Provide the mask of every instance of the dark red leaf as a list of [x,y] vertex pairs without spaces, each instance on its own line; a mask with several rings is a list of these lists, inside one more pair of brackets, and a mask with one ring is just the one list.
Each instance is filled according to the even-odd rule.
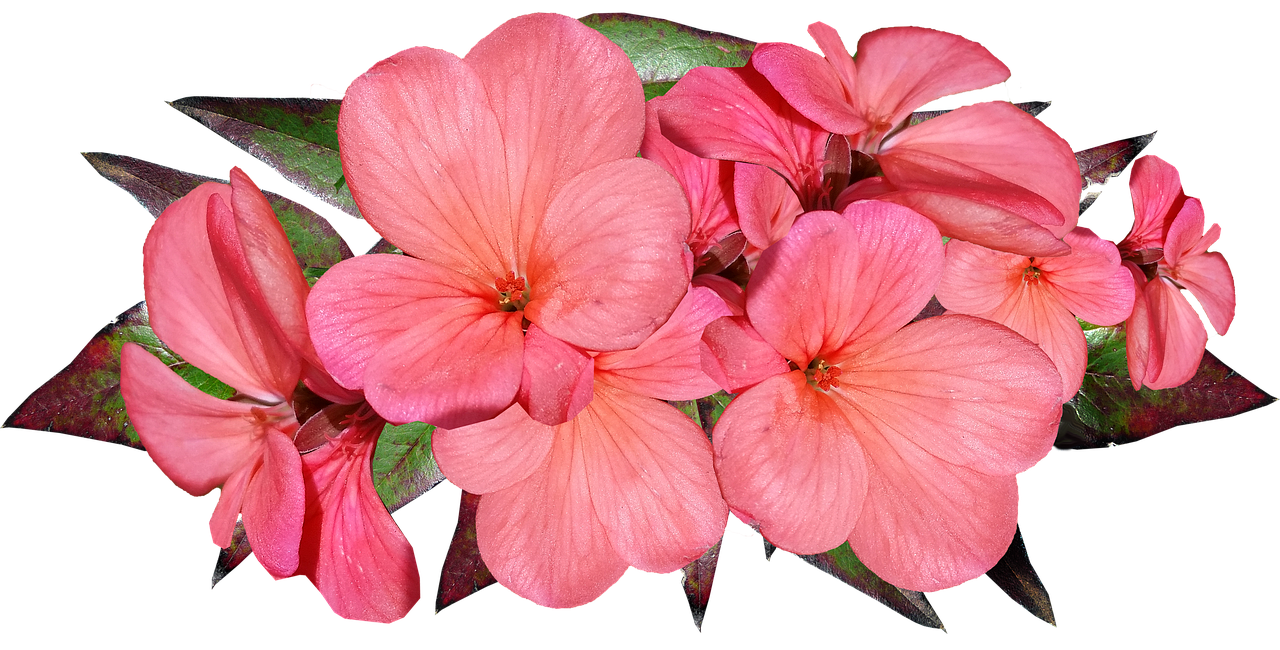
[[481,496],[463,491],[459,511],[458,523],[442,569],[436,601],[436,612],[497,582],[480,557],[476,536],[476,515]]
[[231,544],[226,548],[220,550],[215,564],[215,568],[212,578],[212,587],[214,587],[233,570],[243,562],[252,553],[243,524],[243,520],[238,520],[234,529]]
[[798,555],[801,559],[860,591],[912,621],[923,626],[944,629],[942,622],[923,593],[898,588],[883,580],[864,565],[856,556],[847,542],[839,547],[824,553],[809,555]]
[[1056,623],[1048,593],[1031,564],[1019,528],[1018,528],[1007,552],[1001,559],[986,575],[1010,597],[1032,614],[1056,627]]
[[682,583],[695,624],[700,631],[702,626],[714,579],[721,544],[719,540],[699,558],[682,569]]
[[1154,138],[1156,132],[1125,139],[1081,151],[1075,153],[1081,175],[1081,185],[1082,193],[1080,207],[1081,214],[1094,202],[1109,179],[1119,175],[1140,153]]
[[[921,111],[912,113],[908,120],[907,126],[913,126],[947,113],[955,109],[949,109],[945,110]],[[1024,102],[1014,104],[1014,106],[1027,113],[1033,116],[1037,116],[1050,106],[1052,102]]]

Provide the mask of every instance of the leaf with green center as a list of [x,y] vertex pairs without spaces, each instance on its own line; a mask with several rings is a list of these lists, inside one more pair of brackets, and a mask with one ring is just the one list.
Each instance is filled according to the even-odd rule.
[[1063,408],[1063,415],[1055,445],[1060,448],[1077,449],[1103,447],[1134,442],[1179,425],[1228,417],[1268,405],[1276,400],[1224,364],[1206,350],[1194,378],[1180,386],[1162,390],[1134,390],[1128,372],[1125,349],[1125,330],[1121,327],[1096,327],[1086,325],[1085,334],[1089,352],[1089,360],[1081,389]]
[[689,606],[696,626],[701,631],[713,583],[722,540],[717,542],[699,558],[682,569],[682,583]]
[[130,342],[140,344],[195,387],[219,399],[227,399],[235,393],[233,389],[188,363],[161,342],[149,325],[145,303],[139,303],[120,315],[96,334],[70,364],[30,395],[5,421],[4,426],[53,431],[143,449],[137,433],[130,423],[120,390],[120,352],[123,345]]
[[838,547],[825,553],[809,555],[798,555],[801,559],[864,593],[910,620],[924,626],[944,629],[942,622],[923,593],[898,588],[883,580],[864,565],[856,556],[847,542]]
[[338,149],[336,130],[341,101],[335,99],[187,97],[169,104],[278,171],[286,178],[332,205],[353,216],[361,217],[344,179]]
[[497,582],[480,556],[476,534],[476,514],[482,496],[463,491],[460,504],[458,522],[442,568],[435,606],[437,612]]
[[390,512],[394,512],[437,485],[444,479],[431,451],[431,437],[435,427],[419,421],[397,426],[387,424],[380,435],[372,463],[374,483],[380,497]]
[[745,65],[754,47],[754,42],[728,35],[697,29],[666,20],[622,13],[591,14],[580,19],[582,23],[600,32],[624,50],[634,65],[644,88],[646,100],[662,95],[690,70],[698,66],[737,67]]
[[1108,180],[1117,176],[1131,163],[1135,160],[1142,150],[1153,140],[1156,132],[1148,134],[1120,140],[1081,151],[1075,153],[1081,175],[1081,190],[1080,213],[1082,214],[1097,199]]
[[986,575],[1009,596],[1028,611],[1039,618],[1056,627],[1056,623],[1047,591],[1030,562],[1019,527],[1015,529],[1015,535],[1006,553],[1001,559]]
[[[912,113],[908,119],[907,127],[914,126],[949,112],[955,109],[949,109],[945,110],[919,111]],[[1034,117],[1036,117],[1051,105],[1051,102],[1025,102],[1013,104],[1014,106]]]
[[[96,152],[82,154],[95,170],[139,201],[154,217],[158,217],[171,203],[205,182],[228,182],[170,168],[131,157]],[[352,253],[340,236],[325,219],[308,208],[273,192],[263,191],[286,234],[302,269],[327,269],[342,260],[352,257]]]

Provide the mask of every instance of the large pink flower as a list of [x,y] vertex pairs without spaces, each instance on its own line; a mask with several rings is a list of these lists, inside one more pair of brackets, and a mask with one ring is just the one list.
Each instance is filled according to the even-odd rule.
[[909,589],[934,590],[957,584],[987,571],[1005,553],[1017,523],[1017,474],[1045,456],[1056,436],[1062,386],[1051,361],[1032,343],[1001,325],[966,316],[940,316],[903,327],[928,302],[941,273],[944,255],[936,227],[905,207],[883,202],[859,202],[842,213],[818,212],[802,215],[785,238],[764,252],[747,288],[746,309],[752,329],[795,369],[778,373],[746,389],[726,409],[713,434],[717,474],[729,505],[759,523],[764,536],[779,547],[798,553],[820,553],[848,541],[864,564],[893,584]]
[[[150,321],[157,335],[182,358],[237,389],[236,396],[224,402],[191,386],[138,344],[122,348],[122,391],[131,420],[150,456],[176,485],[197,496],[221,486],[221,494],[210,523],[214,543],[228,547],[238,514],[242,514],[247,537],[261,564],[277,579],[300,573],[309,575],[336,613],[351,618],[386,621],[402,618],[418,599],[418,577],[413,551],[374,490],[368,462],[383,421],[366,417],[361,422],[329,423],[324,416],[334,408],[348,414],[361,407],[362,396],[338,387],[319,364],[309,341],[304,311],[308,287],[280,225],[263,195],[243,172],[233,168],[230,186],[208,182],[172,204],[157,220],[144,246],[144,276]],[[301,381],[325,400],[339,402],[300,427],[292,401]]]
[[498,581],[520,595],[546,607],[572,607],[594,600],[619,578],[629,565],[652,572],[671,572],[699,557],[722,536],[728,512],[715,478],[710,444],[702,430],[678,410],[659,400],[695,399],[716,391],[716,385],[701,372],[701,333],[706,324],[729,311],[711,289],[692,287],[668,321],[635,349],[600,354],[589,361],[584,388],[588,404],[570,421],[553,427],[534,421],[516,404],[493,420],[455,429],[436,429],[432,450],[448,479],[469,492],[483,494],[477,515],[477,540],[482,557]]
[[1003,324],[1039,345],[1054,362],[1062,379],[1064,402],[1072,398],[1082,385],[1088,355],[1084,333],[1075,318],[1106,327],[1117,324],[1128,318],[1133,308],[1132,282],[1129,271],[1123,267],[1116,246],[1083,228],[1077,228],[1063,238],[1073,251],[1064,257],[1031,258],[995,251],[954,239],[946,245],[946,269],[936,291],[939,302],[950,311],[975,316]]
[[563,423],[585,405],[581,397],[588,352],[627,349],[648,338],[673,311],[688,285],[689,211],[678,184],[655,164],[635,157],[644,129],[643,93],[636,72],[621,49],[596,32],[565,16],[538,14],[512,19],[480,42],[463,59],[433,48],[411,48],[380,63],[350,85],[337,128],[347,182],[367,221],[408,255],[370,255],[343,262],[321,278],[308,304],[308,317],[322,360],[345,387],[362,390],[378,412],[393,422],[423,421],[455,428],[493,418],[518,401],[536,421]]
[[1155,156],[1145,156],[1135,162],[1130,181],[1135,214],[1135,225],[1118,246],[1134,281],[1135,307],[1126,324],[1129,373],[1135,389],[1144,385],[1153,389],[1173,388],[1191,379],[1198,368],[1208,339],[1202,322],[1180,290],[1186,288],[1196,297],[1218,335],[1226,334],[1235,314],[1235,287],[1230,268],[1222,254],[1206,250],[1220,237],[1220,228],[1216,224],[1204,230],[1204,211],[1198,199],[1185,197],[1176,168]]

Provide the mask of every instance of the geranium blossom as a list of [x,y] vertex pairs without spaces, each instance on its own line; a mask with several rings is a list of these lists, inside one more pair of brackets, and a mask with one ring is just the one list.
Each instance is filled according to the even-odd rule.
[[1063,239],[1073,249],[1068,256],[1032,258],[994,251],[959,240],[951,240],[946,246],[946,268],[936,292],[939,302],[950,311],[979,317],[1003,324],[1038,344],[1054,362],[1062,379],[1064,402],[1072,398],[1082,385],[1088,354],[1084,333],[1075,318],[1100,326],[1116,325],[1128,318],[1134,306],[1130,272],[1122,266],[1116,246],[1084,228],[1076,228]]
[[571,421],[555,426],[541,425],[515,404],[493,420],[457,429],[436,429],[432,448],[446,476],[465,490],[483,495],[477,514],[477,541],[483,560],[498,581],[520,595],[546,607],[572,607],[594,600],[619,578],[629,565],[652,572],[671,572],[698,558],[722,536],[728,512],[717,485],[708,438],[689,418],[661,400],[695,399],[716,391],[715,384],[701,372],[701,332],[707,323],[728,313],[727,307],[709,288],[693,287],[667,322],[635,349],[601,353],[588,365],[588,403]]
[[[158,336],[183,358],[237,389],[233,400],[219,400],[192,387],[143,348],[133,343],[122,348],[122,391],[131,420],[152,459],[176,485],[197,496],[222,487],[210,525],[214,543],[227,548],[239,513],[255,555],[270,574],[279,579],[299,573],[310,576],[335,612],[349,618],[385,621],[401,618],[418,599],[418,576],[413,551],[375,492],[369,461],[384,421],[375,416],[331,423],[325,416],[336,408],[346,415],[365,408],[360,395],[338,387],[319,365],[308,338],[303,306],[309,289],[280,225],[263,195],[239,169],[232,169],[230,186],[207,182],[171,205],[157,220],[144,246],[144,274],[150,322]],[[300,425],[292,402],[302,380],[325,401],[341,402]]]
[[538,14],[512,19],[477,44],[464,59],[430,47],[406,50],[376,65],[348,88],[338,128],[344,171],[355,200],[371,225],[408,255],[368,255],[340,263],[320,280],[308,305],[308,316],[322,360],[346,388],[363,390],[373,407],[391,422],[422,421],[453,428],[493,418],[517,401],[534,419],[549,424],[565,422],[586,405],[590,351],[623,350],[641,343],[668,318],[688,286],[690,216],[678,184],[655,164],[635,157],[643,133],[644,107],[641,84],[624,52],[598,33],[565,16]]
[[1017,474],[1047,454],[1057,432],[1062,384],[1051,362],[1037,346],[1001,325],[962,315],[939,316],[904,327],[932,296],[944,263],[940,235],[930,222],[907,208],[883,202],[858,202],[842,213],[813,212],[799,218],[787,236],[764,252],[746,290],[746,313],[757,335],[792,366],[746,389],[727,407],[713,434],[717,474],[729,506],[758,522],[765,537],[781,548],[804,554],[827,551],[846,541],[868,567],[896,586],[930,591],[954,585],[986,572],[1005,553],[1017,523]]
[[1220,237],[1220,228],[1215,224],[1205,231],[1203,209],[1199,200],[1184,195],[1177,169],[1155,156],[1145,156],[1135,162],[1130,181],[1135,217],[1134,226],[1119,246],[1134,282],[1135,304],[1132,316],[1126,321],[1128,366],[1134,388],[1164,389],[1180,385],[1195,376],[1207,342],[1207,334],[1200,319],[1180,290],[1186,288],[1196,297],[1218,335],[1226,334],[1235,314],[1235,288],[1231,270],[1222,254],[1206,250]]

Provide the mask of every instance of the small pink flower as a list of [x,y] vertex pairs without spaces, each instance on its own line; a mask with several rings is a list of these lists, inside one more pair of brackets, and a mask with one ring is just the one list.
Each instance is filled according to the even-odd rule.
[[758,523],[767,540],[796,553],[820,553],[848,541],[861,560],[881,577],[900,587],[927,591],[955,585],[989,570],[1007,549],[1018,519],[1016,475],[1046,455],[1057,433],[1062,385],[1051,361],[1033,344],[1003,326],[967,316],[941,316],[905,326],[930,299],[942,270],[944,253],[936,227],[904,206],[862,201],[848,206],[843,213],[813,212],[799,218],[787,236],[764,252],[747,288],[746,309],[750,328],[795,369],[778,372],[746,389],[726,409],[713,434],[716,468],[728,505]]
[[1206,250],[1220,237],[1220,228],[1215,224],[1205,231],[1203,209],[1198,199],[1185,197],[1176,168],[1152,155],[1136,160],[1130,180],[1136,223],[1119,247],[1134,282],[1135,304],[1132,316],[1126,322],[1129,371],[1135,390],[1144,385],[1155,390],[1181,385],[1196,375],[1207,341],[1207,334],[1200,319],[1180,290],[1185,288],[1195,295],[1218,335],[1226,334],[1235,314],[1235,287],[1230,268],[1222,254]]
[[1005,325],[1037,344],[1053,360],[1062,379],[1064,403],[1072,398],[1082,385],[1088,355],[1084,334],[1076,318],[1101,326],[1115,325],[1128,318],[1133,308],[1132,280],[1128,271],[1123,267],[1115,245],[1098,237],[1086,228],[1076,228],[1063,239],[1073,249],[1068,256],[1032,258],[994,251],[958,240],[951,240],[946,247],[946,268],[936,292],[939,302],[950,311],[979,317]]

